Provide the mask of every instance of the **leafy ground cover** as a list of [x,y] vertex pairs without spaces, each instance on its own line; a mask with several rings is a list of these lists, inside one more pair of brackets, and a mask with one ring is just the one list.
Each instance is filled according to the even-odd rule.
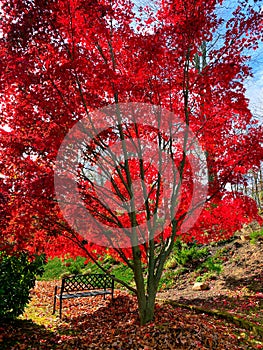
[[122,291],[116,291],[114,303],[109,299],[105,300],[101,297],[91,298],[80,298],[73,300],[68,300],[63,303],[63,320],[59,319],[57,315],[52,316],[53,289],[56,281],[38,281],[32,293],[32,300],[23,316],[18,320],[12,322],[0,324],[0,349],[106,349],[149,349],[263,349],[263,345],[261,337],[241,326],[236,325],[223,318],[198,312],[180,307],[160,302],[156,305],[156,316],[154,322],[143,327],[139,326],[137,310],[134,297]]

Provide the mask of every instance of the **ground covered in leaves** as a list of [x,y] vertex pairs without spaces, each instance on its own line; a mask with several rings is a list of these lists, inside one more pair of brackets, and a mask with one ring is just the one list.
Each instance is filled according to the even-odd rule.
[[88,349],[142,350],[159,349],[192,349],[211,350],[263,349],[263,240],[253,244],[236,239],[222,247],[221,257],[224,263],[222,273],[214,279],[209,280],[210,290],[202,291],[193,291],[192,287],[196,277],[195,272],[180,274],[173,282],[173,288],[159,293],[154,322],[143,327],[139,326],[138,314],[134,297],[123,291],[115,291],[115,302],[109,297],[105,300],[101,297],[81,298],[63,301],[63,319],[59,320],[58,313],[52,316],[53,296],[54,286],[60,281],[38,281],[32,293],[32,299],[24,314],[18,320],[11,322],[0,322],[0,349],[12,350],[55,349],[75,350]]
[[63,318],[61,322],[57,314],[52,316],[53,292],[55,282],[38,281],[32,295],[31,303],[22,317],[16,321],[0,324],[0,349],[69,349],[121,349],[145,349],[228,349],[263,349],[262,338],[242,326],[238,326],[226,319],[193,310],[188,310],[184,308],[160,302],[156,307],[156,316],[154,322],[143,327],[139,327],[135,298],[122,291],[116,291],[114,303],[109,297],[104,301],[102,296],[63,301]]

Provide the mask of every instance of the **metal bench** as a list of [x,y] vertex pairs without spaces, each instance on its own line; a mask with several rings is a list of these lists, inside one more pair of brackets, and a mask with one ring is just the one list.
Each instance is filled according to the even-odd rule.
[[[95,296],[100,295],[104,295],[104,299],[107,294],[111,295],[113,301],[114,288],[114,284],[113,275],[99,274],[81,274],[77,275],[73,275],[62,278],[62,282],[60,287],[56,286],[55,285],[54,294],[53,315],[56,310],[56,300],[58,299],[60,303],[59,313],[60,319],[62,316],[62,301],[65,299],[83,297]],[[58,294],[59,288],[60,290]]]

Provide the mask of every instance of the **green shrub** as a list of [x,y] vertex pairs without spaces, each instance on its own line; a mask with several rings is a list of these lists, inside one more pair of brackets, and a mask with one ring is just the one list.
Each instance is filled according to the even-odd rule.
[[208,272],[204,273],[204,274],[197,277],[195,281],[198,282],[206,282],[207,280],[211,280],[210,279],[215,277],[215,274],[211,272]]
[[223,263],[221,259],[214,257],[209,257],[200,265],[201,269],[205,269],[209,272],[215,272],[216,274],[220,274],[222,271],[223,267]]
[[198,247],[195,243],[190,245],[189,245],[178,240],[175,243],[173,254],[171,256],[168,260],[166,264],[165,268],[174,268],[179,265],[180,266],[192,268],[192,267],[196,268],[199,265],[208,257],[210,253],[208,248],[206,247],[201,247],[203,248]]
[[159,283],[159,289],[163,290],[164,289],[168,289],[173,287],[175,280],[176,279],[188,271],[186,268],[182,267],[175,270],[168,269],[164,271]]
[[196,278],[196,282],[204,282],[212,278],[214,278],[222,272],[223,268],[223,262],[221,258],[220,257],[222,251],[223,253],[223,250],[217,251],[214,256],[207,257],[205,261],[199,266],[197,270],[200,271],[201,275],[200,275]]
[[9,318],[15,318],[22,314],[26,305],[30,299],[30,289],[34,287],[37,274],[40,275],[44,272],[45,257],[44,255],[34,256],[34,259],[31,261],[26,253],[21,253],[17,256],[10,256],[1,251],[0,256],[0,319]]
[[258,240],[263,238],[263,230],[259,231],[255,231],[250,234],[250,243],[252,244],[256,244]]

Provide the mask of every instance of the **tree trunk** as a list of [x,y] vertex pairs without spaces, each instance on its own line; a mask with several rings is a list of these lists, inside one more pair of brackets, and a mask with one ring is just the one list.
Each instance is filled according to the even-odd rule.
[[[155,275],[153,269],[148,267],[147,281],[145,282],[143,269],[142,265],[140,248],[136,245],[133,249],[134,276],[136,285],[136,289],[137,293],[136,293],[138,304],[138,309],[140,321],[140,325],[144,325],[153,320],[154,316],[154,312],[156,296],[158,287],[158,283],[159,279]],[[149,266],[153,267],[154,260],[153,258],[148,260]]]
[[[138,288],[138,284],[137,287],[137,293],[138,309],[140,321],[140,325],[144,325],[148,323],[149,322],[153,321],[154,315],[155,304],[156,296],[157,292],[156,283],[153,282],[148,290],[148,294],[143,293],[142,294],[142,289]],[[145,291],[144,287],[143,291]]]
[[138,301],[139,309],[140,325],[142,326],[148,323],[149,322],[153,321],[154,315],[155,303],[156,295],[153,297],[146,296],[145,303],[143,304],[140,303],[139,298]]

